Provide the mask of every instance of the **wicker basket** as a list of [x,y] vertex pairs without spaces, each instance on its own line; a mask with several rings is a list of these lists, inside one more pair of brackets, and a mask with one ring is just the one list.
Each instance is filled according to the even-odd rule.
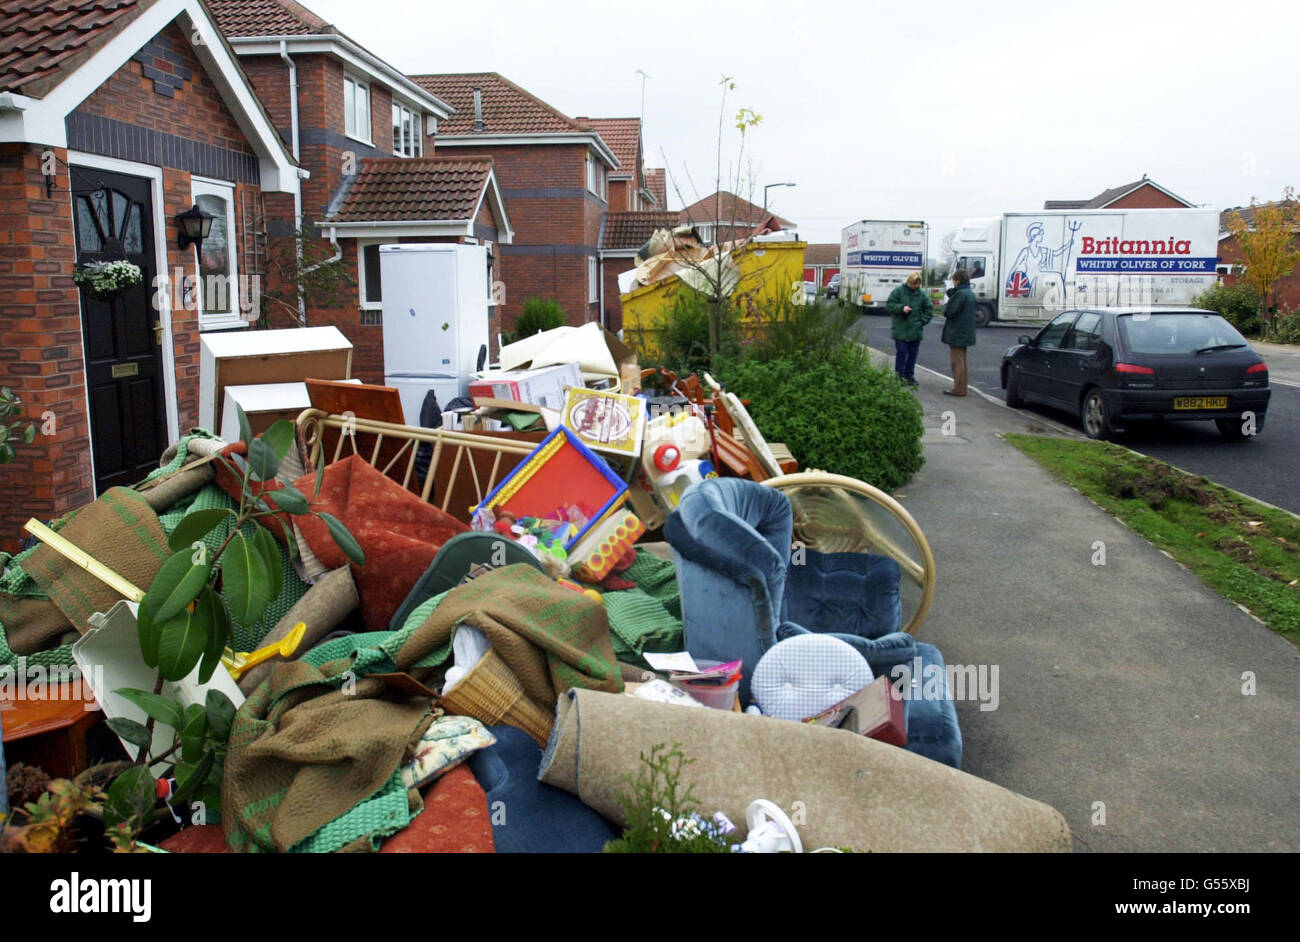
[[458,684],[441,696],[440,703],[448,713],[470,716],[488,725],[503,723],[522,729],[544,747],[548,741],[555,717],[538,708],[525,694],[519,681],[510,669],[493,650],[489,650]]

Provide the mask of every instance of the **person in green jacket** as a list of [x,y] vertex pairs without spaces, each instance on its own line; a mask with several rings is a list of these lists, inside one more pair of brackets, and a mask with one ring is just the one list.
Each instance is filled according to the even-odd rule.
[[914,372],[924,327],[933,317],[933,303],[921,287],[921,274],[913,271],[908,277],[905,284],[897,286],[888,297],[887,307],[891,315],[891,335],[896,347],[895,371],[903,381],[912,386],[918,386]]
[[963,397],[967,395],[967,348],[976,344],[975,310],[976,304],[974,294],[969,286],[970,275],[965,269],[957,269],[952,276],[954,287],[947,291],[948,301],[944,309],[945,322],[941,336],[942,342],[949,345],[953,377],[953,389],[943,391],[945,395]]

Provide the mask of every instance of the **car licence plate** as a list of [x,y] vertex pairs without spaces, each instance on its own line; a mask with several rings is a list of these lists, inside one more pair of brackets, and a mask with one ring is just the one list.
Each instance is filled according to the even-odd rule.
[[1228,397],[1179,397],[1174,399],[1174,410],[1219,410],[1228,408]]

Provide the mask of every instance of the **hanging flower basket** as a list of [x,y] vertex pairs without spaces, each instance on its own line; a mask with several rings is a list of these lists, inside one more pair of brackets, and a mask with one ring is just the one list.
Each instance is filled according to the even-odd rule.
[[79,267],[73,273],[74,283],[96,300],[107,302],[119,298],[129,289],[141,283],[143,275],[139,266],[124,260],[108,262],[98,262]]

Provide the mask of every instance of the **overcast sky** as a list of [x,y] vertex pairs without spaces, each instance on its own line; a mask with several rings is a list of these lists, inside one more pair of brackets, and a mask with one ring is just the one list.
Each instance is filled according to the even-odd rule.
[[966,217],[1038,209],[1045,199],[1081,199],[1146,175],[1191,202],[1222,208],[1280,196],[1283,186],[1300,183],[1300,4],[1296,0],[1168,3],[1102,0],[1067,5],[1048,2],[931,2],[716,0],[686,4],[495,0],[428,3],[409,0],[305,0],[306,6],[406,73],[498,71],[570,116],[635,116],[641,112],[643,69],[647,166],[667,166],[687,202],[714,191],[721,76],[731,76],[723,158],[734,163],[740,144],[733,120],[739,107],[753,108],[764,120],[745,137],[743,196],[751,185],[760,205],[764,184],[794,180],[796,187],[769,189],[769,207],[795,222],[809,242],[838,242],[841,227],[860,218],[919,218],[930,224],[934,242]]

